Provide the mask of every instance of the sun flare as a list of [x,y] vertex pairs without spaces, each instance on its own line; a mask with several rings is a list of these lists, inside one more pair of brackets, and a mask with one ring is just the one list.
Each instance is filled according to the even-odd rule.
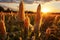
[[50,11],[49,8],[42,8],[41,12],[42,11],[44,13],[46,13]]

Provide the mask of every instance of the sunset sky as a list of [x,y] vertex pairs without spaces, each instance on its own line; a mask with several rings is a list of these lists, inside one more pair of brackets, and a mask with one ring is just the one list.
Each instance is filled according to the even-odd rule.
[[[59,6],[60,2],[60,1],[49,1],[51,2],[47,2],[43,4],[41,4],[41,5],[42,10],[41,8],[42,12],[46,11],[47,12],[60,12],[60,4]],[[38,5],[37,3],[35,3],[31,4],[25,5],[27,9],[31,11],[35,11],[35,13]]]
[[[46,11],[46,12],[60,12],[60,5],[59,4],[60,4],[60,1],[55,1],[55,0],[24,0],[25,3],[24,3],[25,10],[32,11],[36,12],[37,6],[38,6],[38,4],[41,4],[42,12]],[[14,10],[18,10],[19,5],[18,7],[19,3],[14,3],[12,4],[10,3],[9,4],[7,3],[7,4],[3,3],[4,6],[8,6],[10,8],[14,9]],[[0,0],[0,2],[10,2],[13,1],[13,2],[17,2],[22,0]],[[9,5],[9,6],[8,5]],[[11,5],[11,6],[10,5]]]
[[60,12],[60,4],[59,6],[60,2],[60,1],[53,1],[45,3],[42,7],[42,11],[45,11],[43,10],[47,11],[48,9],[48,12]]

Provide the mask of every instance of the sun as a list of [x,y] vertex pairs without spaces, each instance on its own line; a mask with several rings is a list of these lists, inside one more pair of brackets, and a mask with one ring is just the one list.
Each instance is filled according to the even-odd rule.
[[46,13],[50,11],[49,8],[42,8],[41,12]]

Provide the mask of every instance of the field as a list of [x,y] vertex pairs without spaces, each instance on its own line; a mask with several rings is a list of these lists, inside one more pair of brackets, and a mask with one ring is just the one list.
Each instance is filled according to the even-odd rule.
[[[20,38],[21,36],[24,36],[23,32],[24,28],[20,28],[23,27],[23,22],[19,22],[17,18],[17,13],[13,13],[12,11],[11,13],[7,13],[7,12],[5,13],[5,12],[0,12],[0,22],[2,20],[4,21],[5,27],[6,28],[6,36],[5,36],[6,37],[5,40],[20,40]],[[30,20],[32,21],[30,23],[33,25],[34,25],[34,16],[35,14],[25,14],[29,16]],[[31,34],[32,31],[30,26],[30,30],[28,31],[29,32],[29,36]],[[2,36],[0,36],[0,40],[2,38]],[[20,26],[22,26],[20,27]],[[23,29],[21,30],[21,29]],[[33,27],[32,28],[33,28]]]
[[[37,33],[34,34],[33,30],[31,29],[34,28],[34,20],[35,20],[35,16],[36,14],[33,13],[33,14],[26,13],[26,15],[28,15],[29,18],[30,20],[30,24],[33,25],[32,27],[29,27],[29,29],[27,29],[24,31],[24,27],[23,27],[24,25],[23,25],[23,22],[20,22],[17,20],[17,13],[13,13],[12,11],[11,13],[4,13],[4,12],[0,12],[0,20],[4,20],[5,26],[6,27],[6,37],[5,40],[22,40],[23,37],[23,40],[27,39],[26,40],[34,40],[36,36]],[[57,33],[55,34],[56,35],[56,37],[59,37],[60,34],[60,16],[58,12],[57,14],[51,14],[51,15],[50,14],[46,14],[46,15],[44,14],[44,15],[42,15],[42,23],[41,22],[40,31],[39,34],[41,34],[43,32],[44,33],[48,27],[50,27],[52,31],[52,34],[54,31],[57,31]],[[40,35],[37,37],[37,40],[39,40],[41,38]],[[0,39],[1,39],[1,36],[0,36]],[[4,17],[2,18],[3,15]],[[41,35],[42,37],[43,35]],[[3,14],[1,15],[1,14]],[[56,27],[56,26],[58,26]],[[29,32],[27,33],[27,32]],[[45,15],[45,16],[44,16]],[[41,32],[41,33],[40,33]],[[25,34],[24,33],[25,33]],[[27,37],[27,38],[26,38]]]

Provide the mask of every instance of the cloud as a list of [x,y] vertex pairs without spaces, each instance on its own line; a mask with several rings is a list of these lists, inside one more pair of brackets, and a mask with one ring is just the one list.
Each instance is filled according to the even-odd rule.
[[46,2],[53,1],[51,0],[42,0],[40,1]]
[[[0,0],[0,2],[20,2],[22,0]],[[33,0],[24,0],[25,3],[33,3],[35,1]]]
[[0,0],[0,2],[19,2],[21,0]]
[[33,3],[35,1],[33,0],[24,0],[25,3]]
[[[48,2],[53,0],[24,0],[25,3],[34,3],[34,1],[38,1],[41,2],[39,1],[44,2]],[[21,0],[0,0],[0,2],[15,2],[19,3]]]

